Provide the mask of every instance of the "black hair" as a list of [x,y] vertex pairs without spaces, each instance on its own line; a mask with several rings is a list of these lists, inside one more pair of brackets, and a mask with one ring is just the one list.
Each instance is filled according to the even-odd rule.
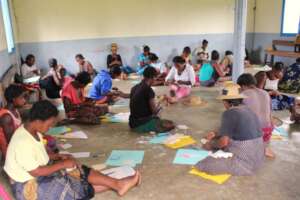
[[149,56],[149,60],[152,61],[157,61],[159,59],[157,55],[155,53],[151,53]]
[[231,107],[235,107],[241,105],[243,103],[243,99],[226,99],[222,101],[225,101],[230,104]]
[[82,59],[82,60],[86,58],[81,54],[78,54],[74,57],[77,58]]
[[35,58],[36,57],[32,54],[28,54],[26,57],[25,61],[27,62],[28,61]]
[[143,74],[144,78],[152,79],[156,77],[157,76],[157,72],[155,68],[153,67],[148,67],[144,70]]
[[49,62],[49,67],[52,68],[53,68],[57,67],[58,63],[57,65],[57,59],[53,58],[51,58],[50,60],[49,58],[48,64]]
[[185,48],[184,46],[183,53],[191,54],[191,50],[190,47],[186,46]]
[[205,38],[202,42],[202,45],[207,44],[208,44],[208,42]]
[[110,74],[113,76],[117,76],[121,75],[122,71],[119,65],[115,65],[117,66],[112,66],[111,71],[110,69]]
[[42,100],[33,104],[33,105],[29,112],[29,121],[31,122],[37,120],[45,121],[51,118],[52,117],[57,117],[59,112],[58,111],[58,110],[50,101],[46,100]]
[[275,71],[282,71],[284,69],[284,65],[283,62],[276,62],[274,66],[272,66],[272,69]]
[[228,56],[229,55],[233,55],[233,52],[229,50],[227,50],[226,52],[225,50],[225,55]]
[[90,83],[91,82],[91,78],[89,73],[84,71],[79,73],[78,73],[75,79],[77,82],[83,85],[86,85]]
[[254,75],[254,76],[256,80],[256,83],[259,84],[264,80],[262,79],[266,76],[266,72],[264,71],[260,71],[258,72]]
[[252,86],[257,84],[257,82],[253,75],[249,73],[245,73],[241,75],[240,75],[238,79],[237,80],[237,84],[241,86]]
[[219,58],[220,56],[218,51],[217,50],[213,50],[211,53],[211,59],[214,60],[219,60]]
[[12,84],[8,86],[5,90],[4,94],[5,98],[8,103],[12,103],[15,98],[20,97],[24,92],[25,94],[25,90],[22,86],[14,84]]
[[297,63],[300,63],[300,58],[299,56],[296,60]]
[[175,56],[173,59],[173,63],[175,64],[176,63],[181,64],[185,64],[185,60],[180,56]]
[[66,68],[62,67],[59,72],[61,73],[59,74],[63,74],[61,75],[66,76],[67,72]]
[[146,45],[143,47],[143,51],[146,52],[150,52],[150,47]]

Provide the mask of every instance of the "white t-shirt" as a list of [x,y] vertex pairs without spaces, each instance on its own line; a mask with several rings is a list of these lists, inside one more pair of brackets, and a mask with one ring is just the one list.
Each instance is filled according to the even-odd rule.
[[29,171],[35,170],[40,166],[44,166],[48,164],[49,160],[49,157],[45,148],[45,144],[44,144],[42,135],[38,134],[40,141],[38,141],[25,129],[23,125],[17,129],[13,135],[9,144],[6,157],[4,168],[5,171],[14,181],[22,183],[26,182],[34,178],[34,177],[29,174]]
[[195,83],[195,74],[194,70],[192,66],[188,64],[186,64],[186,67],[184,71],[179,75],[177,70],[176,67],[173,66],[169,73],[168,74],[166,78],[166,81],[174,80],[177,81],[190,81],[193,86]]
[[278,89],[279,79],[271,80],[268,78],[267,77],[266,82],[264,88],[264,89],[268,90],[272,90],[277,91]]
[[38,70],[37,66],[35,64],[30,67],[31,66],[28,66],[25,62],[21,67],[22,76],[25,78],[29,78],[37,75],[34,73],[34,71]]

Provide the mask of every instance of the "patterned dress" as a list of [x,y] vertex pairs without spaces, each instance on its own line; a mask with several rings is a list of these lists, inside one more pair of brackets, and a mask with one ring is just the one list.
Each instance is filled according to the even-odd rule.
[[300,64],[298,63],[294,63],[294,64],[288,67],[282,79],[279,84],[279,90],[283,92],[290,93],[300,93]]

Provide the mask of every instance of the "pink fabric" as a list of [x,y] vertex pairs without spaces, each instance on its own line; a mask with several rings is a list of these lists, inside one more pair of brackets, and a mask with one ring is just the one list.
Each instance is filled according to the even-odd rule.
[[272,126],[268,127],[266,127],[262,129],[263,133],[263,141],[267,143],[268,142],[270,141],[274,127]]
[[1,184],[0,186],[0,196],[1,198],[0,199],[5,200],[11,200],[8,194],[5,190],[3,186]]
[[74,88],[74,85],[73,87],[72,82],[69,82],[63,89],[61,94],[62,98],[66,97],[67,98],[73,103],[71,104],[77,105],[83,103],[84,99],[83,94],[83,89],[78,89]]
[[170,86],[170,90],[176,91],[175,92],[177,100],[178,99],[179,99],[189,96],[191,92],[191,88],[189,87],[183,86],[172,85]]

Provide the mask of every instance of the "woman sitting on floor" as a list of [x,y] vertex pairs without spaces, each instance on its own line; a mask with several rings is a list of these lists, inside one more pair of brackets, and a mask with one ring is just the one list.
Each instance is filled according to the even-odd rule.
[[211,174],[228,174],[240,176],[245,175],[251,175],[259,169],[264,164],[264,146],[260,124],[256,115],[251,109],[246,106],[242,105],[243,100],[246,96],[239,94],[239,86],[235,85],[230,85],[224,89],[218,99],[222,100],[226,110],[222,115],[221,126],[218,132],[210,132],[207,136],[208,143],[207,141],[204,145],[205,150],[217,150],[221,149],[233,153],[233,157],[229,158],[218,158],[208,157],[196,164],[196,168],[201,171]]
[[263,138],[266,148],[265,153],[267,157],[274,158],[275,156],[271,149],[270,150],[269,144],[272,134],[274,127],[272,121],[271,99],[268,93],[268,92],[265,91],[256,87],[256,81],[254,77],[250,74],[243,74],[238,78],[237,83],[240,85],[241,89],[243,95],[247,96],[247,98],[243,100],[243,104],[249,107],[257,116],[259,120],[262,130],[263,134]]
[[84,199],[92,199],[95,193],[111,190],[116,191],[121,197],[132,188],[139,184],[141,176],[138,171],[134,176],[118,180],[104,175],[84,165],[82,165],[70,155],[62,154],[53,154],[46,151],[43,139],[43,135],[55,124],[58,113],[57,108],[48,101],[41,101],[34,104],[29,114],[29,120],[22,126],[17,129],[12,138],[9,144],[4,169],[10,178],[12,185],[12,190],[14,195],[17,200],[32,199],[51,199],[56,200],[61,199],[65,200]]
[[140,54],[138,58],[138,63],[139,61],[138,65],[137,72],[138,75],[142,75],[144,70],[148,67],[150,63],[149,59],[150,53],[151,55],[150,48],[150,47],[146,45],[143,48],[143,53]]
[[213,50],[211,54],[211,61],[208,63],[204,63],[201,68],[199,73],[199,77],[200,83],[201,86],[210,87],[214,86],[217,81],[219,80],[223,81],[231,79],[228,77],[226,77],[229,72],[229,70],[224,68],[219,62],[219,58],[220,58],[218,51],[214,50]]
[[6,88],[4,95],[7,102],[7,106],[5,108],[1,108],[0,111],[0,150],[2,154],[2,158],[5,158],[6,153],[8,144],[15,130],[21,125],[22,121],[21,116],[18,110],[18,109],[22,107],[26,104],[25,95],[25,91],[22,86],[14,85],[10,85],[10,86]]
[[146,133],[152,131],[159,133],[169,131],[175,127],[172,121],[160,119],[158,115],[162,108],[161,108],[159,104],[157,105],[155,101],[155,93],[151,87],[155,80],[157,73],[156,69],[152,67],[147,67],[143,74],[144,78],[143,78],[142,82],[136,85],[131,89],[130,98],[130,113],[129,124],[130,128],[137,132]]
[[81,54],[77,54],[75,57],[75,59],[79,66],[79,72],[88,72],[92,79],[96,74],[96,72],[94,68],[93,69],[93,65],[88,61],[84,59],[86,58]]
[[297,57],[296,63],[295,63],[288,67],[287,68],[284,73],[283,78],[280,80],[279,85],[279,90],[283,92],[290,93],[300,93],[300,56],[298,59]]
[[118,53],[118,45],[116,43],[112,43],[111,46],[111,55],[110,53],[107,57],[107,68],[110,72],[114,67],[120,67],[122,69],[122,73],[121,78],[122,80],[126,80],[127,79],[127,75],[134,72],[134,71],[131,67],[127,66],[124,66],[122,60],[121,56]]
[[278,84],[282,77],[283,68],[284,66],[282,62],[276,62],[271,71],[265,72],[258,72],[255,76],[257,79],[257,83],[259,88],[264,89],[269,92],[270,97],[271,95],[272,103],[272,109],[275,110],[280,110],[289,109],[293,106],[295,105],[295,99],[296,98],[285,95],[280,94],[278,90]]
[[90,99],[84,98],[84,88],[91,82],[91,78],[89,73],[85,72],[82,72],[77,75],[75,79],[69,83],[63,89],[61,94],[66,114],[69,119],[76,123],[93,124],[100,124],[100,117],[108,112],[108,108],[107,105],[99,106],[95,105],[95,102]]
[[176,56],[173,60],[174,66],[170,71],[166,78],[166,84],[171,86],[170,87],[170,97],[166,97],[168,102],[170,103],[174,103],[178,101],[178,100],[186,97],[190,95],[191,91],[191,87],[194,86],[195,82],[195,75],[193,67],[191,65],[187,64],[185,60],[180,56]]
[[31,54],[29,54],[28,56],[27,54],[24,64],[22,64],[21,69],[22,77],[25,79],[40,75],[40,71],[37,67],[35,63],[35,56]]
[[150,66],[155,68],[157,70],[157,74],[158,74],[154,84],[152,85],[155,86],[159,86],[164,85],[165,81],[165,77],[167,76],[168,72],[168,71],[167,67],[163,63],[159,61],[159,59],[157,55],[153,53],[151,53],[149,57],[150,62]]
[[66,71],[64,67],[60,65],[58,65],[57,60],[54,58],[50,59],[49,60],[49,64],[50,70],[47,75],[40,80],[40,87],[43,89],[45,89],[47,97],[51,99],[61,98],[60,97],[60,91],[62,88],[65,82],[65,80],[69,80],[67,79],[69,78],[65,77],[66,73]]
[[186,64],[192,65],[192,58],[191,51],[190,47],[186,46],[187,47],[184,47],[181,57],[185,60]]
[[228,50],[225,53],[225,55],[222,61],[221,60],[221,65],[224,69],[222,70],[226,71],[228,76],[231,76],[232,75],[233,61],[234,57],[233,56],[233,52]]
[[89,98],[90,98],[96,102],[96,104],[100,104],[113,103],[118,97],[127,98],[129,97],[129,95],[122,92],[115,88],[114,88],[112,92],[112,79],[115,79],[120,77],[122,73],[121,68],[119,67],[114,67],[109,72],[105,70],[101,70],[94,79],[92,85],[92,86],[89,92]]

